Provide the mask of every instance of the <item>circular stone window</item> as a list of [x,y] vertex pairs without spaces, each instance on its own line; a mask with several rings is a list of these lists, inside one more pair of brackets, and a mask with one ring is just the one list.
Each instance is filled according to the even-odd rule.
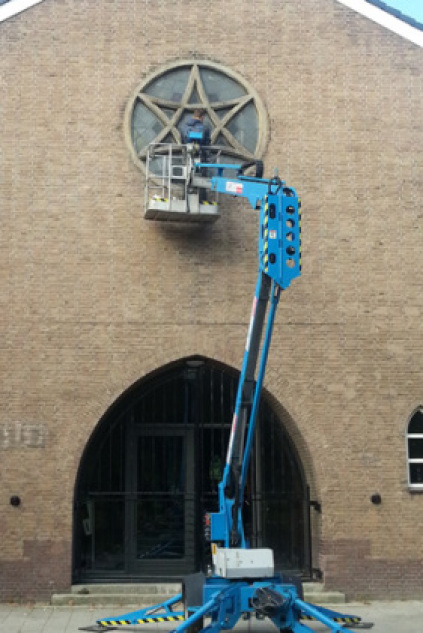
[[262,156],[267,138],[268,126],[265,109],[257,93],[240,75],[213,62],[212,61],[181,61],[168,65],[145,79],[139,86],[128,104],[126,112],[126,136],[134,160],[139,167],[143,169],[149,143],[181,143],[180,126],[185,118],[198,108],[203,108],[206,112],[205,122],[211,131],[211,144],[221,147],[221,158],[229,162],[258,158]]

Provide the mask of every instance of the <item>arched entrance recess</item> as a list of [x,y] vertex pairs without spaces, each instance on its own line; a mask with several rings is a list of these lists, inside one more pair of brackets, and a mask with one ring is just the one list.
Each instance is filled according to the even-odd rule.
[[[223,365],[198,357],[181,360],[164,368],[133,386],[109,409],[97,426],[82,456],[75,489],[73,574],[75,582],[180,579],[186,574],[206,568],[209,561],[209,546],[202,538],[202,520],[205,510],[217,509],[217,485],[220,480],[225,457],[239,373]],[[282,424],[264,396],[260,407],[256,438],[250,468],[244,513],[246,532],[253,546],[273,547],[277,569],[300,571],[307,576],[310,571],[309,506],[307,489],[298,457]]]

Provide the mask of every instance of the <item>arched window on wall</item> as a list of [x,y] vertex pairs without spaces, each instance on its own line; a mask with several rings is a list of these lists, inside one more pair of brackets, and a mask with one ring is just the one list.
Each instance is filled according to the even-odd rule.
[[408,481],[408,485],[410,489],[423,491],[423,408],[419,408],[412,416],[408,424],[407,433],[407,459]]

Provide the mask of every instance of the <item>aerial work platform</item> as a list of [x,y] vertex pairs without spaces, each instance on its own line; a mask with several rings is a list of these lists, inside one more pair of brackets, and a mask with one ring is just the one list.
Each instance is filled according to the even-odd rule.
[[156,194],[149,198],[145,213],[145,218],[151,220],[185,222],[215,222],[220,216],[217,203],[210,203],[206,202],[200,203],[196,194],[188,194],[185,199],[179,199],[175,197],[163,197]]
[[149,146],[147,155],[146,170],[145,218],[151,220],[185,222],[214,222],[220,217],[217,193],[212,194],[207,192],[210,187],[210,183],[207,179],[206,168],[196,167],[200,162],[200,150],[191,145],[183,145],[167,143],[156,143]]
[[[251,312],[223,473],[218,488],[219,507],[203,514],[203,540],[211,545],[212,568],[184,576],[183,592],[166,601],[131,613],[101,619],[82,630],[103,633],[128,626],[175,622],[172,633],[220,633],[233,629],[241,619],[269,619],[280,633],[314,633],[305,621],[317,621],[332,633],[342,633],[347,629],[372,627],[358,617],[330,610],[304,601],[301,577],[275,570],[273,550],[267,547],[250,547],[248,531],[244,527],[243,507],[265,372],[277,307],[281,295],[301,273],[301,204],[296,191],[279,178],[276,171],[271,179],[262,178],[262,162],[257,160],[231,165],[209,161],[210,145],[205,148],[190,143],[185,145],[157,144],[149,146],[147,161],[146,217],[179,218],[185,221],[198,221],[206,207],[218,216],[217,194],[245,198],[259,217],[258,238],[258,276]],[[255,177],[244,173],[254,165],[256,169]],[[148,508],[144,513],[148,521]]]

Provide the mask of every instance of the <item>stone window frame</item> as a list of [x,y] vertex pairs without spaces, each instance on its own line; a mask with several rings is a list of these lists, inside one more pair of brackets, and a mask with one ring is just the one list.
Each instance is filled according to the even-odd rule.
[[420,484],[412,481],[411,468],[412,464],[421,464],[423,469],[423,457],[411,457],[411,449],[410,440],[418,441],[423,447],[423,432],[410,432],[410,428],[416,415],[420,413],[423,417],[423,407],[419,406],[412,413],[408,421],[406,431],[406,445],[407,467],[407,481],[409,490],[414,492],[418,491],[423,492],[423,480]]
[[[132,94],[126,106],[124,126],[125,140],[133,161],[138,168],[145,173],[145,160],[147,145],[137,154],[132,137],[132,120],[135,106],[139,102],[143,103],[159,120],[164,126],[153,142],[161,142],[171,134],[175,143],[179,143],[181,139],[178,127],[187,113],[198,107],[205,108],[213,126],[211,137],[212,144],[222,133],[230,144],[224,149],[224,153],[242,160],[261,159],[269,140],[269,123],[266,109],[258,93],[244,77],[234,70],[215,62],[204,59],[183,59],[166,64],[144,77]],[[210,102],[204,89],[200,75],[200,70],[203,66],[225,75],[242,86],[246,92],[245,96],[220,102]],[[180,102],[171,102],[164,99],[145,94],[144,90],[155,81],[164,75],[179,68],[191,68],[188,84]],[[257,141],[254,153],[241,145],[227,129],[228,124],[248,103],[253,103],[257,113]],[[201,102],[194,103],[189,101],[194,89],[198,91]],[[231,108],[223,118],[219,118],[215,110],[225,108]],[[174,111],[171,117],[161,109],[166,108]]]

